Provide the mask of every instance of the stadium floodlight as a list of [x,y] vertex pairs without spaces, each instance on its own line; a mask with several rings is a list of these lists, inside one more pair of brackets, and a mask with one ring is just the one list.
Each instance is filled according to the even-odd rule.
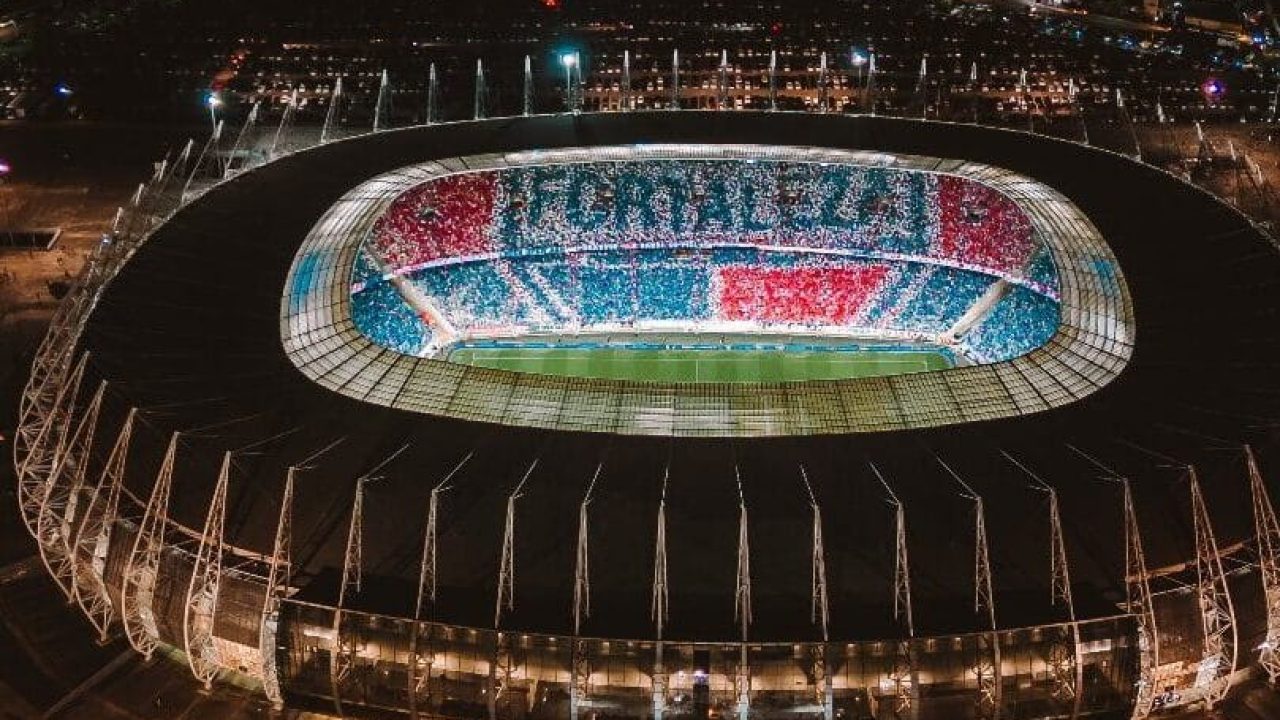
[[72,96],[74,94],[74,90],[71,86],[64,82],[59,82],[54,89],[56,94],[64,98]]
[[216,115],[217,109],[223,105],[223,101],[217,92],[209,92],[205,99],[205,103],[209,110],[211,120],[211,124],[216,134],[217,131],[217,119]]

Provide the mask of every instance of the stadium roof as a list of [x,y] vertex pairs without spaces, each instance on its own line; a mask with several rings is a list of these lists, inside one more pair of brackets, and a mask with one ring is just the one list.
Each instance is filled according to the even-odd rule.
[[[874,459],[908,508],[921,632],[954,632],[972,582],[971,506],[936,462],[942,456],[987,499],[999,594],[1048,593],[1042,498],[999,452],[1008,452],[1061,490],[1078,584],[1113,590],[1123,567],[1117,494],[1066,442],[1135,480],[1144,519],[1184,517],[1185,489],[1171,463],[1198,462],[1224,539],[1249,536],[1248,493],[1238,458],[1219,449],[1245,440],[1257,444],[1266,464],[1274,451],[1280,333],[1275,307],[1280,256],[1242,215],[1188,183],[1122,156],[1024,133],[880,118],[684,111],[496,120],[381,133],[286,157],[216,187],[161,226],[107,289],[87,326],[82,345],[93,351],[93,371],[113,382],[103,426],[114,427],[131,404],[150,409],[130,459],[127,492],[145,498],[170,432],[184,429],[171,516],[181,524],[200,526],[223,449],[255,445],[237,461],[228,518],[228,542],[260,553],[270,546],[284,469],[339,441],[310,465],[298,486],[296,563],[305,578],[339,565],[354,484],[374,469],[366,515],[366,568],[371,577],[414,578],[428,492],[470,450],[477,454],[446,496],[441,529],[441,621],[490,626],[505,506],[532,459],[540,462],[516,504],[517,598],[509,626],[561,633],[567,625],[573,578],[574,528],[587,483],[601,457],[607,465],[592,506],[593,586],[600,602],[585,631],[602,637],[648,633],[654,518],[668,466],[673,637],[731,637],[738,502],[733,470],[741,471],[745,504],[752,515],[756,629],[761,637],[790,638],[809,632],[809,507],[797,466],[807,467],[826,515],[834,638],[884,635],[892,543],[883,494],[865,464]],[[440,418],[359,401],[324,388],[297,370],[280,343],[280,299],[290,265],[311,229],[351,188],[391,170],[444,157],[644,142],[767,144],[796,138],[820,146],[980,162],[1030,177],[1070,199],[1105,237],[1126,275],[1137,331],[1132,359],[1116,380],[1082,400],[1034,415],[930,429],[815,437],[737,441],[634,437],[524,429]],[[1165,522],[1147,528],[1152,566],[1186,559],[1187,523]],[[1045,603],[1005,602],[1002,626],[1059,617]]]

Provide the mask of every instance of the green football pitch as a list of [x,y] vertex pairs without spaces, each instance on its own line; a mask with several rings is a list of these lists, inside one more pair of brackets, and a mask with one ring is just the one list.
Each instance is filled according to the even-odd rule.
[[453,362],[502,370],[558,376],[654,382],[692,382],[715,383],[831,380],[894,375],[945,369],[952,366],[945,354],[928,351],[819,351],[799,352],[772,350],[661,350],[614,348],[464,348],[452,351],[448,358]]

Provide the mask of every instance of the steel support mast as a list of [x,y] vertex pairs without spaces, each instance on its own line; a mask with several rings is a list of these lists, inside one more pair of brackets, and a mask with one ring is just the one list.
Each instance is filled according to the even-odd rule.
[[1265,599],[1267,633],[1260,650],[1259,662],[1273,686],[1280,677],[1280,530],[1273,504],[1251,448],[1246,445],[1245,449],[1247,468],[1249,473],[1261,580]]
[[915,717],[918,697],[918,667],[913,647],[914,635],[914,618],[911,593],[909,561],[907,543],[905,508],[876,466],[872,463],[871,468],[888,495],[889,504],[894,508],[895,523],[895,548],[893,588],[894,594],[894,618],[901,626],[905,636],[896,644],[890,678],[894,688],[894,709],[897,717],[910,718]]
[[261,656],[263,691],[276,710],[283,709],[284,699],[280,681],[277,654],[277,640],[282,600],[287,596],[292,578],[292,560],[291,556],[293,515],[293,501],[295,481],[299,468],[293,465],[287,471],[269,567],[259,639],[259,651]]
[[516,666],[509,634],[502,631],[502,619],[504,612],[514,610],[515,568],[515,513],[516,501],[523,496],[523,490],[538,464],[536,457],[528,467],[521,479],[507,499],[494,620],[495,640],[493,660],[490,664],[490,684],[491,692],[487,693],[489,720],[496,720],[498,712],[497,702],[513,682]]
[[138,413],[137,408],[131,408],[124,421],[101,474],[84,510],[82,522],[75,531],[72,546],[75,570],[74,591],[75,600],[97,632],[99,641],[108,641],[110,626],[116,611],[106,584],[106,563],[116,519],[133,429]]
[[[33,538],[37,538],[39,517],[49,484],[71,434],[75,403],[89,357],[86,353],[81,355],[70,374],[58,387],[55,398],[29,445],[21,463],[16,466],[18,485],[18,496],[21,518]],[[19,435],[30,430],[20,428]],[[21,438],[15,438],[15,450]]]
[[1238,630],[1231,596],[1212,525],[1195,468],[1188,465],[1187,472],[1189,480],[1195,537],[1197,585],[1196,589],[1204,637],[1204,650],[1195,686],[1208,707],[1212,709],[1225,698],[1231,687],[1238,655]]
[[1156,687],[1156,672],[1159,665],[1159,638],[1140,528],[1129,480],[1123,478],[1123,490],[1126,572],[1126,604],[1128,612],[1134,614],[1137,620],[1139,651],[1139,678],[1133,718],[1139,720],[1148,717],[1152,713]]
[[344,553],[343,567],[337,603],[333,614],[332,637],[332,658],[329,665],[331,690],[336,714],[340,717],[345,717],[339,688],[352,672],[358,647],[356,641],[343,632],[343,618],[345,605],[351,595],[359,593],[362,587],[363,565],[363,512],[366,476],[362,476],[356,480],[351,517]]
[[595,486],[604,464],[598,463],[579,508],[577,542],[575,560],[573,604],[572,610],[573,624],[573,636],[571,667],[570,705],[570,720],[578,720],[582,704],[589,694],[591,669],[590,657],[586,641],[580,637],[581,622],[590,616],[591,603],[589,561],[589,508]]
[[735,480],[737,484],[739,503],[738,544],[735,590],[735,620],[739,623],[740,631],[739,656],[734,682],[737,715],[739,720],[748,720],[750,711],[751,677],[747,645],[752,617],[752,595],[748,522],[748,514],[740,476],[735,464]]
[[171,437],[124,570],[121,592],[122,606],[121,615],[129,644],[149,660],[159,644],[158,629],[153,604],[161,559],[165,546],[165,533],[168,523],[168,512],[176,454],[181,437],[181,432],[174,432]]
[[206,689],[210,688],[221,668],[216,645],[214,630],[222,582],[225,541],[224,530],[228,489],[232,464],[232,452],[224,452],[223,460],[200,538],[184,605],[183,624],[184,649],[193,675]]
[[102,380],[56,461],[48,482],[37,521],[38,549],[46,569],[68,600],[74,600],[75,584],[75,567],[71,534],[75,522],[89,464],[93,440],[107,384]]
[[974,615],[980,618],[984,616],[991,633],[978,634],[978,651],[973,670],[977,681],[978,693],[975,709],[979,718],[995,719],[1000,717],[1002,707],[1000,670],[1001,666],[1000,649],[997,633],[996,611],[989,554],[989,544],[986,527],[984,502],[981,496],[947,464],[939,458],[938,462],[962,488],[961,496],[973,502],[975,526],[974,563]]
[[474,453],[468,453],[450,472],[432,488],[429,498],[425,527],[413,624],[410,636],[410,665],[408,694],[410,715],[415,719],[419,716],[418,703],[429,691],[433,658],[430,636],[423,638],[422,623],[428,612],[434,610],[437,594],[437,559],[439,500],[441,495],[452,487],[450,483],[456,475],[470,460]]
[[834,691],[831,674],[831,663],[828,656],[829,628],[829,614],[827,576],[825,565],[825,551],[821,510],[808,478],[806,469],[801,465],[800,472],[812,513],[811,598],[811,622],[820,629],[822,643],[812,654],[812,670],[815,700],[823,709],[824,720],[834,720]]
[[1069,567],[1057,491],[1045,484],[1049,497],[1051,596],[1051,605],[1063,608],[1071,625],[1050,647],[1049,665],[1055,681],[1054,695],[1062,704],[1070,706],[1072,717],[1078,716],[1081,694],[1083,665],[1080,653],[1080,639],[1072,593]]
[[335,81],[330,97],[330,101],[321,130],[319,144],[324,144],[333,139],[333,134],[341,118],[340,106],[343,94],[343,79],[340,75]]
[[1055,635],[1049,646],[1046,661],[1054,682],[1053,696],[1072,717],[1078,717],[1083,667],[1079,634],[1073,598],[1070,571],[1057,490],[1009,453],[1001,451],[1003,456],[1032,480],[1032,489],[1045,493],[1048,497],[1050,586],[1051,606],[1062,610],[1069,625],[1057,627]]
[[669,465],[664,471],[661,494],[656,521],[654,568],[652,585],[651,614],[655,627],[655,663],[652,679],[652,708],[654,720],[663,720],[668,696],[669,678],[664,661],[664,629],[669,617],[668,569],[666,539],[666,500],[669,471]]

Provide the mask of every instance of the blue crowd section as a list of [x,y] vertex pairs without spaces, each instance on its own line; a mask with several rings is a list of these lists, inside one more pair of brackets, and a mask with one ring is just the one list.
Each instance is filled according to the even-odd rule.
[[1025,276],[1030,282],[1044,289],[1056,289],[1059,285],[1059,276],[1057,266],[1053,258],[1051,250],[1045,245],[1040,245],[1032,256],[1028,265]]
[[352,275],[352,286],[356,291],[373,281],[380,279],[381,273],[370,256],[368,249],[362,248],[356,255]]
[[1019,286],[1010,285],[1008,291],[984,319],[961,338],[961,345],[966,355],[980,362],[992,362],[1025,354],[1045,344],[1057,330],[1060,318],[1060,309],[1058,304],[1042,295]]
[[[743,271],[770,271],[771,283],[800,282],[801,271],[826,270],[849,272],[865,298],[859,307],[842,314],[844,327],[910,333],[912,337],[936,337],[950,331],[1001,279],[990,275],[939,265],[794,253],[745,251],[701,252],[682,250],[609,251],[468,262],[419,269],[405,279],[460,332],[502,329],[554,332],[604,325],[685,321],[695,331],[698,323],[743,319],[744,291],[748,304],[746,316],[795,330],[776,302],[823,302],[776,288],[742,288]],[[989,362],[1016,357],[1041,345],[1056,331],[1059,313],[1056,301],[1033,290],[1011,284],[986,319],[967,333],[960,348],[975,360]],[[374,342],[414,355],[430,351],[431,332],[389,281],[374,277],[355,287],[352,307],[357,326]],[[736,275],[732,302],[724,295],[727,273]],[[830,321],[808,320],[805,325],[837,330],[842,327]]]
[[405,354],[418,355],[428,346],[431,336],[429,327],[419,319],[414,311],[404,300],[395,286],[385,280],[367,284],[363,290],[352,295],[351,310],[353,320],[357,328],[373,342]]
[[636,317],[634,288],[636,277],[633,269],[627,265],[587,263],[578,270],[578,287],[581,293],[579,308],[585,323],[601,323],[625,321]]
[[918,288],[898,317],[894,327],[898,329],[926,332],[940,332],[952,327],[991,286],[992,280],[989,276],[931,266],[911,265],[909,269]]
[[293,278],[287,294],[289,311],[293,313],[299,312],[304,305],[308,295],[316,291],[316,288],[326,282],[326,276],[321,270],[321,255],[317,253],[308,253],[298,258]]
[[657,320],[681,320],[687,318],[702,318],[708,315],[706,269],[679,264],[655,264],[644,267],[638,276],[636,285],[637,301],[636,315]]
[[528,291],[531,297],[530,301],[544,313],[548,322],[557,325],[566,325],[572,322],[575,316],[573,308],[577,301],[576,297],[566,297],[562,294],[571,287],[572,279],[569,266],[562,260],[530,260],[506,263],[515,277]]

